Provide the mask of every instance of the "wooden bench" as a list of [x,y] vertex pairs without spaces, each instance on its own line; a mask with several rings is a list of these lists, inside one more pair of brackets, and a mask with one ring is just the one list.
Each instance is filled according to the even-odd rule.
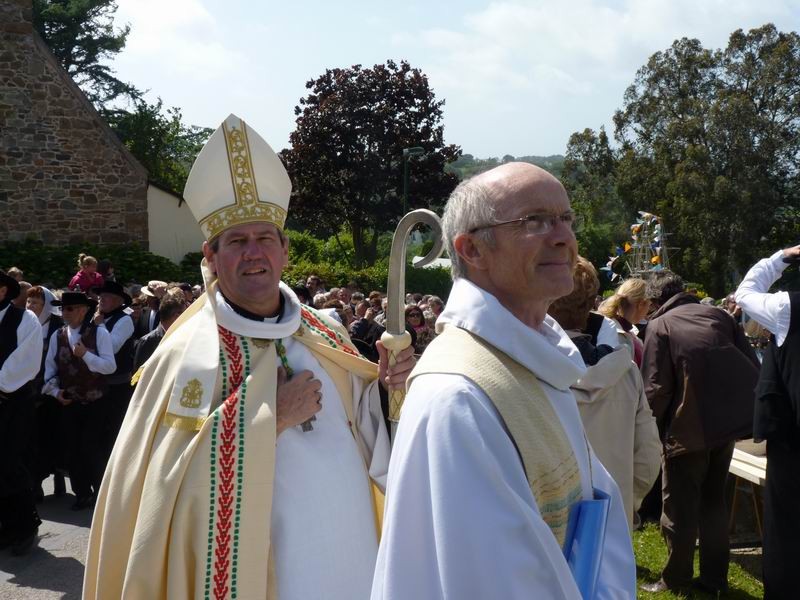
[[745,487],[745,491],[749,491],[752,499],[758,534],[762,537],[762,509],[759,502],[759,495],[756,486],[763,487],[766,480],[766,466],[767,460],[765,454],[765,443],[754,443],[751,439],[736,444],[730,466],[728,471],[737,478],[734,483],[734,491],[730,515],[729,527],[732,533],[735,528],[735,517],[741,482]]

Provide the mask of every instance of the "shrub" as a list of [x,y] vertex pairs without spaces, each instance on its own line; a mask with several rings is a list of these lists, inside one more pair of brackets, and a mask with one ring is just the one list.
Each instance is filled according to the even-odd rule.
[[[282,277],[283,281],[292,286],[299,281],[305,281],[309,275],[316,274],[325,282],[327,289],[344,286],[351,281],[355,282],[362,291],[367,292],[374,290],[386,291],[388,278],[388,265],[387,261],[382,261],[371,267],[355,270],[345,265],[325,262],[313,263],[309,261],[301,260],[290,264],[284,271]],[[414,268],[408,263],[406,269],[406,291],[437,295],[446,300],[452,286],[449,270],[440,268],[432,269],[420,269]]]
[[15,265],[24,271],[26,280],[32,283],[48,285],[56,289],[65,287],[78,269],[77,258],[80,253],[86,253],[100,259],[109,259],[114,267],[116,279],[124,284],[131,281],[144,283],[152,279],[157,279],[195,283],[200,280],[199,267],[193,275],[168,259],[144,250],[136,245],[96,245],[92,244],[48,246],[37,240],[28,240],[19,242],[8,242],[0,243],[0,264],[5,269]]

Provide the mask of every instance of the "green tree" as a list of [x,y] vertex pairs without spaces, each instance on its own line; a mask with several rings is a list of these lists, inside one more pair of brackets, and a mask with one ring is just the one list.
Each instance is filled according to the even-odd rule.
[[410,179],[408,197],[408,208],[441,206],[457,183],[457,177],[444,172],[444,166],[459,157],[460,149],[454,145],[446,145],[443,140],[442,109],[445,101],[437,101],[425,75],[404,61],[398,64],[391,60],[370,68],[355,65],[349,68],[327,70],[323,75],[306,83],[308,93],[295,109],[297,129],[290,135],[291,148],[283,151],[282,156],[293,182],[292,222],[321,236],[337,235],[343,227],[350,232],[354,249],[353,266],[358,267],[374,263],[380,233],[392,230],[402,215],[403,173],[402,154],[404,148],[419,146],[425,150],[423,155],[413,157],[409,165]]
[[627,235],[628,224],[633,214],[621,204],[617,190],[616,174],[617,162],[605,130],[601,127],[598,133],[588,128],[581,132],[572,133],[568,142],[561,179],[569,195],[573,209],[583,220],[583,227],[578,236],[580,254],[596,265],[604,265],[615,243]]
[[771,23],[747,33],[737,29],[724,50],[706,50],[698,40],[684,38],[652,56],[625,93],[623,108],[614,115],[615,135],[621,146],[616,178],[619,197],[629,209],[647,210],[661,215],[673,236],[669,243],[681,250],[671,255],[674,268],[690,279],[703,282],[714,296],[723,294],[755,259],[781,245],[791,243],[800,232],[795,208],[800,204],[800,38],[796,32],[780,33]]
[[165,109],[160,97],[155,104],[149,104],[142,100],[135,101],[133,111],[108,111],[106,117],[110,125],[131,152],[147,170],[151,180],[179,193],[183,190],[191,165],[205,142],[214,131],[209,128],[184,125],[180,109],[174,107]]
[[84,91],[97,108],[102,110],[113,100],[121,97],[138,98],[140,94],[132,84],[123,82],[114,76],[114,72],[104,61],[112,58],[124,48],[131,27],[127,25],[119,29],[114,28],[113,20],[117,7],[115,0],[33,0],[33,24],[53,53],[73,79]]
[[501,160],[492,157],[484,159],[476,158],[470,154],[462,154],[454,161],[445,166],[446,172],[455,174],[463,180],[496,167],[502,164],[513,161],[524,162],[536,165],[548,171],[559,178],[563,169],[564,157],[560,155],[544,156],[529,156],[515,157],[509,154],[503,156]]

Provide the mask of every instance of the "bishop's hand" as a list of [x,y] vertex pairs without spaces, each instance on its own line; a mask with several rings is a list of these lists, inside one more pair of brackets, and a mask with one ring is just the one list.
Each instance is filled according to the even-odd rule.
[[288,378],[284,368],[279,366],[276,406],[277,435],[281,434],[286,429],[297,426],[308,420],[315,414],[321,410],[321,382],[313,377],[313,373],[308,370],[301,371]]
[[384,388],[390,391],[397,389],[405,389],[405,384],[408,377],[416,364],[413,345],[409,346],[398,353],[395,365],[389,365],[388,350],[380,340],[375,343],[379,354],[379,379]]

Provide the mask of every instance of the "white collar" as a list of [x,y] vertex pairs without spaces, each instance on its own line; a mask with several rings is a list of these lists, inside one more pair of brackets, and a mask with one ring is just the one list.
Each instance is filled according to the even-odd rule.
[[560,326],[550,316],[546,316],[539,330],[534,330],[519,320],[491,294],[465,279],[459,278],[454,283],[445,309],[436,321],[436,329],[439,333],[445,323],[460,327],[482,338],[526,367],[540,379],[559,390],[566,390],[585,374],[586,368],[578,350]]
[[218,288],[212,298],[210,294],[208,299],[213,301],[215,312],[217,316],[217,322],[229,331],[244,336],[269,340],[278,340],[290,337],[300,328],[300,302],[290,287],[281,281],[279,285],[285,302],[283,309],[283,315],[279,323],[271,323],[267,321],[257,321],[244,317],[235,311],[225,300]]
[[242,316],[235,312],[222,295],[217,287],[214,294],[208,294],[208,298],[214,309],[217,323],[221,326],[236,334],[259,339],[284,339],[292,336],[300,327],[300,313],[301,305],[297,297],[286,284],[280,281],[279,286],[285,301],[283,314],[280,322],[256,321]]

